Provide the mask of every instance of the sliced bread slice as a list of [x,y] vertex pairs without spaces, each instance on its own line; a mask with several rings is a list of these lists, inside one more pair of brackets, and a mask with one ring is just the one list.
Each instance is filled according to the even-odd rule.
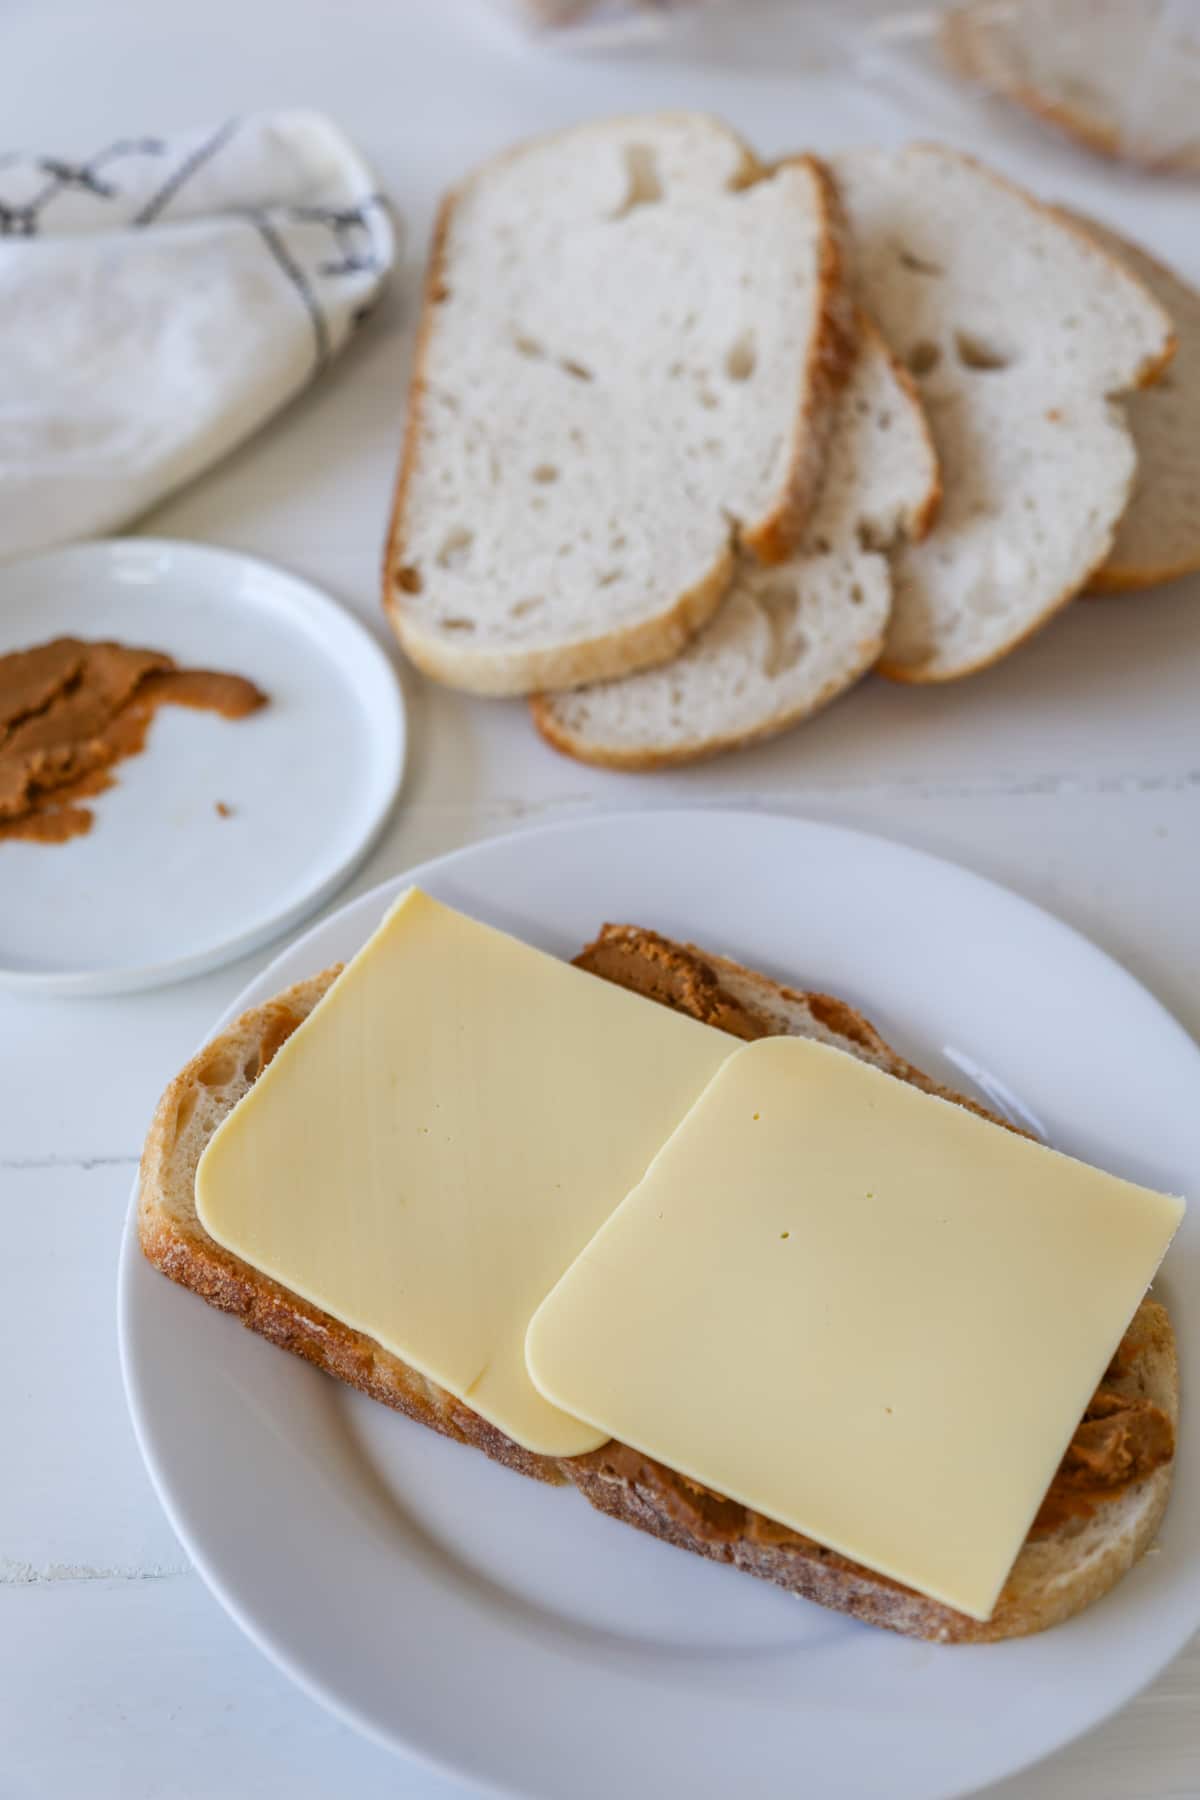
[[850,226],[855,275],[862,300],[916,379],[943,470],[944,496],[936,527],[922,543],[900,545],[893,560],[895,599],[880,671],[902,682],[936,682],[967,675],[1005,656],[1079,592],[1107,558],[1133,484],[1136,456],[1124,409],[1112,398],[1155,379],[1174,350],[1170,319],[1146,288],[1090,237],[1026,193],[962,154],[931,144],[896,151],[847,151],[832,163]]
[[943,53],[954,72],[1007,99],[1097,153],[1157,168],[1182,171],[1200,169],[1200,80],[1194,10],[1167,0],[973,0],[950,8],[939,28]]
[[817,711],[858,680],[880,655],[891,604],[891,581],[886,549],[902,535],[918,537],[928,528],[941,488],[930,434],[909,376],[895,362],[875,327],[862,318],[857,358],[841,400],[821,492],[797,556],[768,570],[743,557],[730,591],[714,617],[672,662],[611,682],[536,697],[529,703],[536,728],[551,745],[580,760],[614,768],[649,770],[691,762],[782,732]]
[[835,194],[821,166],[805,157],[765,171],[730,129],[706,117],[683,114],[603,120],[521,146],[481,168],[445,201],[434,240],[385,571],[385,606],[406,653],[431,677],[478,692],[509,695],[605,678],[670,658],[715,610],[731,579],[737,545],[768,561],[793,548],[816,489],[853,335]]
[[[165,1275],[274,1343],[412,1418],[524,1474],[556,1485],[573,1484],[595,1508],[686,1550],[733,1566],[871,1624],[938,1642],[992,1641],[1036,1632],[1071,1616],[1109,1590],[1151,1543],[1167,1504],[1172,1477],[1179,1394],[1174,1335],[1165,1307],[1144,1299],[1050,1489],[990,1620],[983,1624],[862,1567],[613,1442],[583,1457],[556,1460],[526,1452],[458,1400],[365,1335],[351,1329],[238,1259],[208,1236],[195,1211],[194,1178],[199,1158],[216,1128],[337,977],[334,967],[246,1013],[197,1054],[167,1089],[155,1114],[142,1159],[138,1215],[141,1248]],[[781,1033],[816,1037],[948,1099],[960,1099],[913,1067],[852,1007],[827,995],[794,990],[734,962],[631,926],[608,926],[575,960],[580,967],[746,1040]],[[1094,1471],[1103,1462],[1113,1479],[1097,1488]]]
[[1132,496],[1118,527],[1112,552],[1090,582],[1093,592],[1138,589],[1168,581],[1200,569],[1200,293],[1144,250],[1113,230],[1084,215],[1066,213],[1114,256],[1126,263],[1166,309],[1175,325],[1178,347],[1170,366],[1152,386],[1130,396],[1125,404],[1137,451],[1137,470]]

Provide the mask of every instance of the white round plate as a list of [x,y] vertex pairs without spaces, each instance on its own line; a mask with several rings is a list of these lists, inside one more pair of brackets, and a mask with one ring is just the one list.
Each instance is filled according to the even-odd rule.
[[[691,1800],[772,1800],[799,1792],[826,1800],[945,1800],[1007,1775],[1095,1724],[1154,1675],[1200,1622],[1200,1436],[1186,1428],[1161,1549],[1083,1616],[1042,1636],[992,1647],[932,1648],[858,1625],[730,1570],[679,1553],[593,1513],[575,1492],[546,1488],[505,1471],[327,1379],[174,1288],[141,1259],[131,1214],[120,1273],[120,1331],[127,1392],[142,1450],[172,1523],[206,1580],[251,1637],[314,1696],[372,1736],[498,1792],[550,1800],[685,1795]],[[1001,888],[905,847],[832,827],[761,815],[699,811],[602,818],[494,840],[424,866],[349,905],[291,946],[235,1003],[234,1012],[357,950],[407,881],[555,953],[569,956],[607,920],[640,922],[857,1003],[898,1047],[933,1073],[1009,1098],[1058,1146],[1163,1188],[1200,1193],[1200,1054],[1178,1026],[1126,972],[1070,929]],[[1189,1216],[1161,1283],[1177,1323],[1185,1395],[1200,1392],[1200,1214]]]
[[398,681],[388,660],[362,625],[314,587],[259,561],[225,550],[146,538],[77,545],[0,568],[0,654],[68,634],[166,650],[184,666],[215,668],[248,676],[269,694],[269,706],[239,722],[174,706],[160,709],[143,753],[115,767],[116,786],[95,800],[95,823],[87,835],[61,845],[0,841],[0,986],[65,994],[103,993],[151,986],[197,973],[251,950],[300,920],[336,891],[373,844],[390,810],[403,770],[406,726]]

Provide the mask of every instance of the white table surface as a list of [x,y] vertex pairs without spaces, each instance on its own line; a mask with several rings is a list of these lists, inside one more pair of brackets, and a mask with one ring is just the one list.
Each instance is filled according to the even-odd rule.
[[[355,1737],[300,1694],[244,1640],[194,1575],[160,1512],[136,1454],[120,1388],[114,1330],[115,1256],[141,1138],[160,1087],[269,953],[181,986],[127,999],[33,1003],[0,996],[0,1365],[5,1369],[5,1478],[0,1483],[0,1800],[240,1800],[286,1792],[294,1800],[467,1794]],[[704,105],[727,114],[766,151],[946,131],[1044,187],[1130,228],[1200,278],[1198,189],[1106,170],[987,109],[939,118],[796,70],[794,16],[745,0],[675,49],[601,62],[534,54],[479,36],[456,0],[10,0],[0,7],[0,128],[8,141],[44,151],[88,152],[110,138],[282,103],[325,107],[357,137],[406,219],[408,259],[388,301],[325,382],[227,463],[143,522],[149,532],[245,547],[323,584],[381,635],[377,571],[406,383],[414,284],[437,190],[467,164],[514,136],[591,113],[668,105]],[[904,839],[1000,879],[1088,933],[1200,1032],[1200,711],[1200,580],[1151,595],[1079,605],[1029,648],[989,673],[939,693],[870,682],[815,723],[773,745],[669,778],[607,775],[558,758],[536,740],[519,705],[474,702],[405,676],[414,748],[403,804],[353,892],[429,856],[527,823],[604,809],[711,803],[754,805],[847,823]],[[993,1800],[1182,1800],[1200,1795],[1200,1647],[1196,1643],[1145,1694],[1089,1738],[992,1792]]]

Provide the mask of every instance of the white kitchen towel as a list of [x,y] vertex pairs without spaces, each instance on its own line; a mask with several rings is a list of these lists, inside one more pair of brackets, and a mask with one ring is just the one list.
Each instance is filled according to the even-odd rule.
[[285,112],[244,117],[178,136],[120,139],[80,161],[20,153],[0,157],[0,559],[57,542],[112,530],[209,465],[249,435],[325,366],[369,310],[394,260],[395,240],[389,211],[357,153],[330,121],[314,113]]

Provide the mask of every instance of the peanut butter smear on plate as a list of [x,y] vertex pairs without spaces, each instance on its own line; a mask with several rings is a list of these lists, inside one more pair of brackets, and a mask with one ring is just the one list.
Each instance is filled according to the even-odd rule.
[[182,705],[237,720],[263,707],[268,697],[250,681],[238,675],[180,667],[166,653],[109,642],[63,637],[32,648],[0,656],[0,841],[17,838],[55,844],[89,832],[95,819],[92,809],[80,803],[114,785],[113,765],[144,750],[151,722],[161,704]]

